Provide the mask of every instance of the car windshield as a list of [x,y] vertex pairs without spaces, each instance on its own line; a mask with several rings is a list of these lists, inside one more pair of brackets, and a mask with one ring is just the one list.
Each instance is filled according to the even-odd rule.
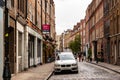
[[59,56],[60,60],[74,60],[75,59],[73,55],[61,55]]

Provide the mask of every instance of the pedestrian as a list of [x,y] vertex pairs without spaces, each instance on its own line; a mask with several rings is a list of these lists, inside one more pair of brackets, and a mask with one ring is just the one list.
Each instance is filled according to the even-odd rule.
[[84,61],[84,57],[82,57],[82,63]]
[[100,62],[99,61],[100,58],[101,60],[101,53],[99,51],[96,57],[96,63]]
[[96,58],[96,62],[97,64],[99,60],[97,59],[99,58]]
[[84,60],[84,54],[82,52],[81,56],[82,54],[82,63]]
[[79,63],[81,60],[81,54],[79,52]]
[[92,58],[90,56],[90,62],[92,62]]
[[83,55],[84,57],[84,61],[86,61],[86,53],[84,51]]

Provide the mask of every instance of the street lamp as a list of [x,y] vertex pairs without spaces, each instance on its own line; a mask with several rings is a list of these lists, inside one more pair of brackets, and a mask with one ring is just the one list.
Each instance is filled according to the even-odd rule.
[[11,75],[9,63],[9,36],[10,28],[8,24],[8,11],[7,4],[7,0],[5,0],[5,12],[4,10],[5,14],[5,18],[4,23],[5,26],[4,29],[5,27],[4,32],[4,37],[5,41],[4,39],[5,47],[5,60],[4,65],[3,76],[3,80],[11,80]]

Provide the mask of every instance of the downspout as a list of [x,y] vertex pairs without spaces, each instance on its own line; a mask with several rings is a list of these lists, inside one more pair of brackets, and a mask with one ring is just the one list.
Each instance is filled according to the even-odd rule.
[[[40,62],[41,60],[40,64],[44,63],[43,62],[43,40],[41,40],[41,57],[40,55],[41,59]],[[43,24],[42,19],[42,0],[41,1],[41,34],[42,32],[42,22]],[[42,39],[43,39],[43,38],[42,37]]]

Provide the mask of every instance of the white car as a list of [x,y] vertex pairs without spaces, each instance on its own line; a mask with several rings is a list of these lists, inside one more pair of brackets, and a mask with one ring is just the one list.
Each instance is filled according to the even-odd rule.
[[60,72],[66,70],[70,70],[70,71],[78,73],[78,64],[72,52],[61,52],[61,54],[60,52],[56,58],[55,63],[54,70],[55,74],[56,72]]

